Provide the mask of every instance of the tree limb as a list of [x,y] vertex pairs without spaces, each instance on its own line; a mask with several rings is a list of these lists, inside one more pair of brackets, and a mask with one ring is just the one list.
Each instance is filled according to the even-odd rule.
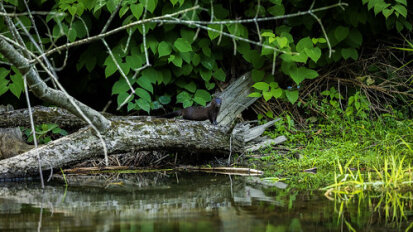
[[66,95],[61,91],[56,90],[48,87],[39,76],[34,67],[30,65],[27,59],[25,58],[7,42],[4,39],[0,38],[0,53],[4,55],[12,64],[18,68],[22,75],[26,75],[27,80],[30,86],[31,91],[39,98],[54,105],[56,105],[66,109],[80,118],[84,118],[81,115],[72,104],[71,101],[75,102],[83,113],[89,118],[94,126],[100,131],[105,131],[110,125],[110,121],[98,112],[92,109],[86,105],[71,97]]

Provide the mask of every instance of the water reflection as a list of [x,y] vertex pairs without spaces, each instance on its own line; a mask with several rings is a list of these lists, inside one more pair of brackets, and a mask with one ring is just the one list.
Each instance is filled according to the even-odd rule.
[[[49,184],[43,191],[37,183],[0,183],[0,231],[21,230],[36,231],[39,226],[42,231],[338,231],[349,228],[343,226],[335,209],[336,204],[319,194],[299,194],[286,190],[281,190],[274,187],[266,188],[244,177],[231,177],[223,175],[184,173],[162,173],[158,174],[122,174],[108,180],[108,176],[97,176],[93,179],[81,177],[77,180],[72,180],[67,190],[62,183]],[[368,231],[383,230],[383,224],[366,222],[353,225],[357,230]],[[352,223],[352,209],[340,215]],[[368,213],[368,206],[354,204],[356,210]]]

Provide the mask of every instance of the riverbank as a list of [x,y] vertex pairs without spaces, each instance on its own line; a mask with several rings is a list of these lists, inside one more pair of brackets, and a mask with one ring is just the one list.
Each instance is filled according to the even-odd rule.
[[274,180],[283,179],[291,188],[304,189],[319,189],[335,183],[335,178],[345,166],[350,171],[356,172],[357,170],[370,172],[376,170],[383,171],[386,162],[391,159],[399,161],[404,157],[401,167],[408,169],[413,160],[413,120],[406,117],[401,114],[386,114],[374,120],[351,117],[340,117],[336,115],[330,115],[329,120],[325,120],[318,123],[310,123],[304,128],[294,124],[288,114],[276,124],[276,129],[268,133],[269,136],[274,137],[281,135],[287,136],[288,140],[283,146],[265,149],[260,155],[252,155],[248,162],[254,167],[264,170],[267,177],[274,177]]

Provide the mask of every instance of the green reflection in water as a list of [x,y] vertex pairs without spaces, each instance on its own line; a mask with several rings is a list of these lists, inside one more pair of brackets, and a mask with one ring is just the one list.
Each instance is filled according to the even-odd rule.
[[406,218],[395,227],[387,221],[385,215],[372,210],[372,206],[377,206],[379,199],[375,198],[342,202],[328,200],[321,192],[305,193],[263,187],[244,177],[231,177],[224,175],[164,172],[155,174],[116,174],[116,176],[96,176],[92,179],[78,176],[76,181],[67,175],[69,186],[66,191],[63,183],[48,184],[44,190],[40,189],[38,183],[0,183],[0,231],[36,231],[39,226],[42,231],[339,231],[354,228],[358,231],[394,230],[392,231],[405,230],[412,221],[411,207],[404,207]]

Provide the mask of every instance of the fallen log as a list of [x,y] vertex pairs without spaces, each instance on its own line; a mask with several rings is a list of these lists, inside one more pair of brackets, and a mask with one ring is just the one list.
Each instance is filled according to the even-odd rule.
[[[165,119],[150,117],[133,117],[109,116],[111,126],[102,134],[108,154],[122,153],[132,151],[149,151],[154,150],[177,151],[183,150],[192,153],[201,153],[208,155],[242,153],[255,144],[259,143],[269,145],[260,137],[265,129],[273,125],[276,120],[254,127],[247,123],[234,124],[235,117],[257,99],[247,97],[250,91],[251,76],[246,74],[234,82],[222,93],[217,95],[223,99],[223,101],[218,119],[219,126],[215,126],[207,122],[200,122],[176,119]],[[0,161],[0,178],[11,178],[34,175],[38,172],[38,165],[37,154],[41,156],[42,170],[56,169],[89,159],[103,156],[103,148],[102,143],[91,128],[87,126],[74,133],[14,157],[8,158]],[[59,109],[49,111],[39,108],[52,122],[64,125],[69,121],[79,126],[84,122]],[[23,117],[18,122],[24,123]],[[9,116],[14,113],[6,112]],[[51,112],[51,116],[44,112]]]

